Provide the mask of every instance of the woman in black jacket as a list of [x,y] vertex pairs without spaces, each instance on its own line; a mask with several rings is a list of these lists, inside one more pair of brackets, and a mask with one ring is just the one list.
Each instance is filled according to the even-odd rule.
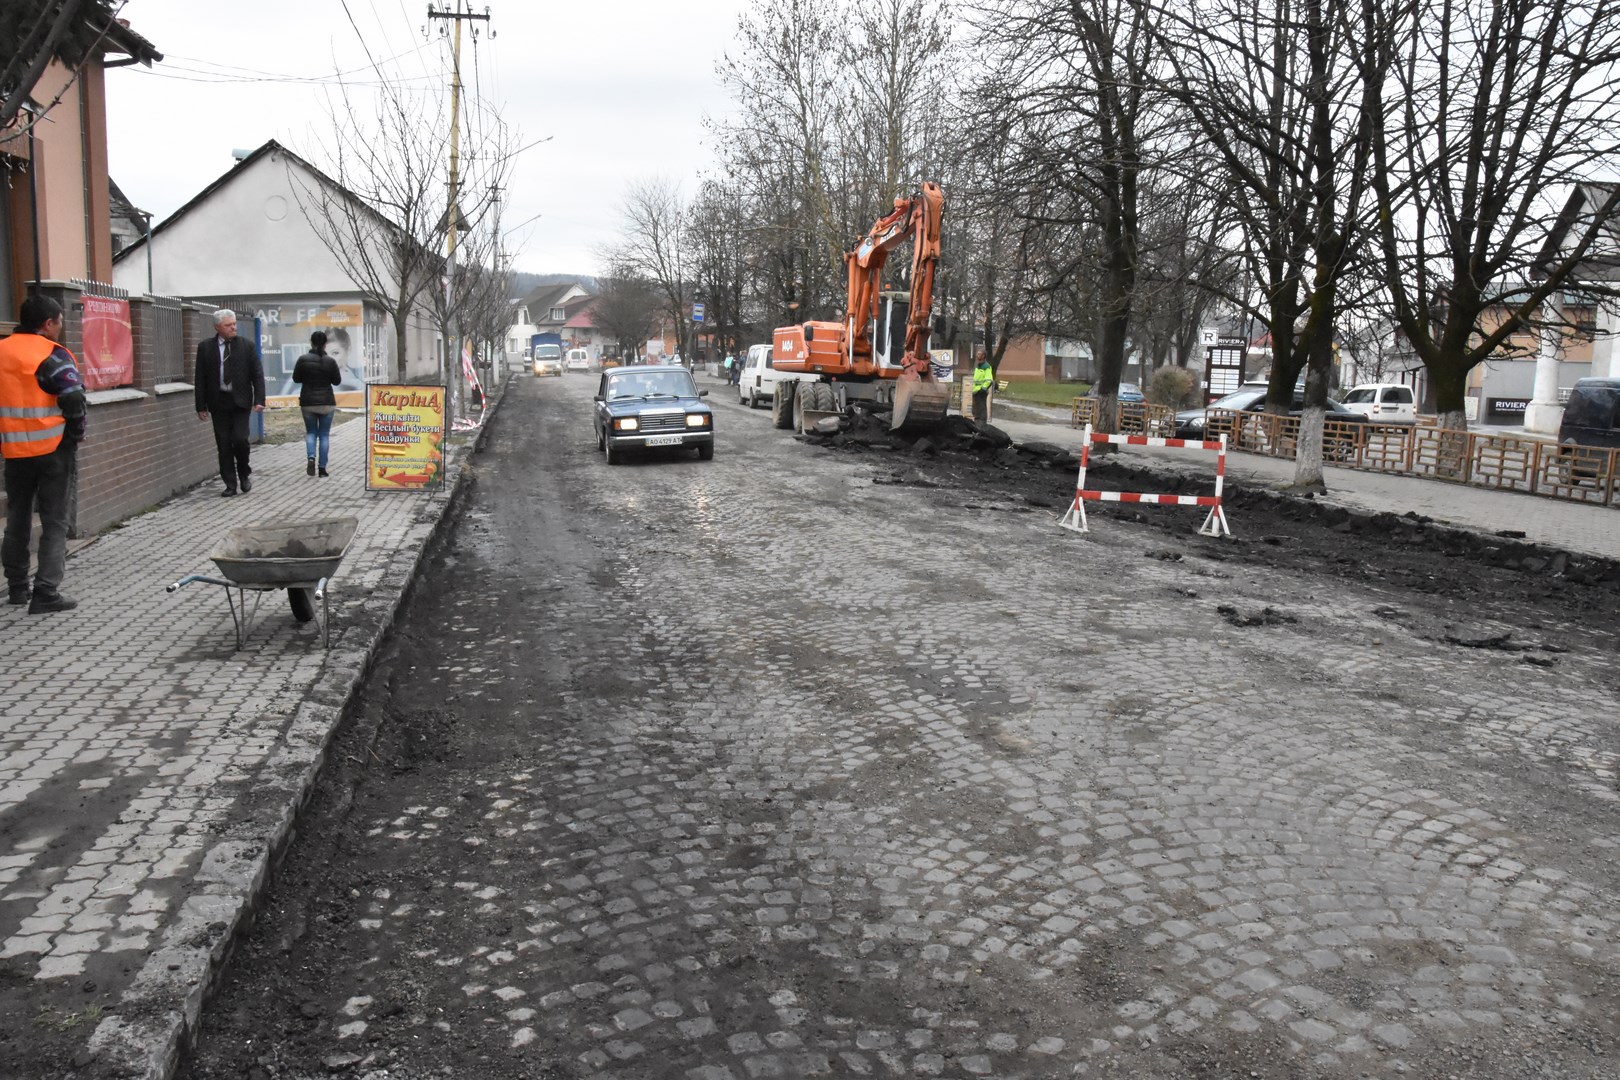
[[293,373],[293,380],[301,385],[300,406],[306,430],[306,475],[326,477],[332,421],[336,406],[333,388],[341,383],[342,375],[336,361],[325,354],[326,334],[317,330],[311,336],[311,351],[298,358]]

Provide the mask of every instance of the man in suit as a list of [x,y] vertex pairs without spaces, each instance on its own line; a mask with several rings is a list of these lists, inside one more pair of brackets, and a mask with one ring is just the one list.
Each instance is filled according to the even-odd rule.
[[238,337],[236,314],[228,309],[219,309],[213,317],[216,334],[200,343],[197,351],[194,389],[197,412],[201,420],[212,419],[221,477],[225,486],[222,495],[228,497],[252,491],[248,423],[251,412],[263,412],[266,394],[262,363],[256,348],[252,343]]

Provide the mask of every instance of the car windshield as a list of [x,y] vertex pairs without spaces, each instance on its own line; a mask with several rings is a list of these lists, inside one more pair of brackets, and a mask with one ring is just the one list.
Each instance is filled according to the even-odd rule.
[[634,398],[681,397],[696,397],[696,392],[690,375],[683,371],[644,371],[628,373],[610,380],[607,394],[608,400],[620,400]]
[[1263,400],[1265,393],[1265,388],[1248,388],[1238,390],[1228,394],[1211,403],[1207,408],[1214,409],[1241,410],[1246,408],[1257,400]]

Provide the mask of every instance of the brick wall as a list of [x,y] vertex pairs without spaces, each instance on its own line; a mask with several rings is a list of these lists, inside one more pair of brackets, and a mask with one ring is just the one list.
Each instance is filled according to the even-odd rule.
[[[144,397],[90,405],[86,440],[79,448],[75,536],[90,535],[217,474],[217,458],[210,424],[197,419],[192,391],[158,393],[159,382],[189,381],[197,343],[212,332],[211,309],[163,299],[132,298],[130,302],[134,358],[134,386]],[[78,356],[82,348],[80,291],[71,286],[51,284],[43,290],[64,305],[64,344]]]

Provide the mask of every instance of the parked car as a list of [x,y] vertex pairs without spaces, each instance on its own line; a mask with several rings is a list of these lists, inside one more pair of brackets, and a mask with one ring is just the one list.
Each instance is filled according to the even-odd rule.
[[564,366],[567,371],[576,372],[589,372],[590,367],[588,350],[581,348],[574,348],[567,351],[564,361]]
[[543,354],[534,358],[532,367],[533,373],[536,377],[547,376],[556,376],[560,377],[563,373],[563,363],[560,356]]
[[773,399],[777,383],[786,380],[816,379],[815,374],[780,372],[774,368],[771,344],[757,344],[750,347],[742,360],[743,366],[738,385],[740,403],[753,407],[761,405],[769,406]]
[[1560,445],[1572,444],[1602,448],[1620,447],[1620,378],[1583,378],[1576,382],[1565,405],[1557,439]]
[[[1212,403],[1206,408],[1257,413],[1265,411],[1266,384],[1245,384],[1237,390]],[[1179,438],[1203,439],[1206,421],[1206,409],[1192,409],[1176,413],[1176,433]],[[1339,403],[1329,399],[1326,405],[1325,420],[1355,423],[1368,422],[1369,417],[1351,411]],[[1304,411],[1303,393],[1295,393],[1288,415],[1299,417]]]
[[1591,447],[1599,450],[1620,447],[1620,378],[1584,378],[1576,382],[1565,405],[1558,434],[1558,455],[1572,482],[1596,480],[1604,469],[1600,455],[1583,453],[1576,447]]
[[[1130,383],[1119,383],[1117,400],[1121,402],[1133,402],[1138,403],[1145,402],[1145,395],[1138,384]],[[1086,396],[1094,398],[1099,396],[1097,388],[1094,384],[1087,392]]]
[[1393,422],[1416,423],[1416,399],[1412,388],[1408,385],[1388,383],[1357,384],[1341,399],[1345,408],[1378,422]]
[[700,460],[711,460],[714,452],[714,430],[712,409],[702,400],[709,392],[698,390],[689,371],[676,365],[638,365],[604,370],[594,400],[593,427],[600,451],[604,451],[608,465],[620,464],[626,452],[661,447],[696,448]]
[[1175,425],[1176,437],[1187,439],[1203,439],[1207,409],[1244,411],[1257,401],[1263,404],[1267,389],[1266,383],[1245,383],[1236,390],[1212,402],[1207,406],[1184,410],[1175,413]]

